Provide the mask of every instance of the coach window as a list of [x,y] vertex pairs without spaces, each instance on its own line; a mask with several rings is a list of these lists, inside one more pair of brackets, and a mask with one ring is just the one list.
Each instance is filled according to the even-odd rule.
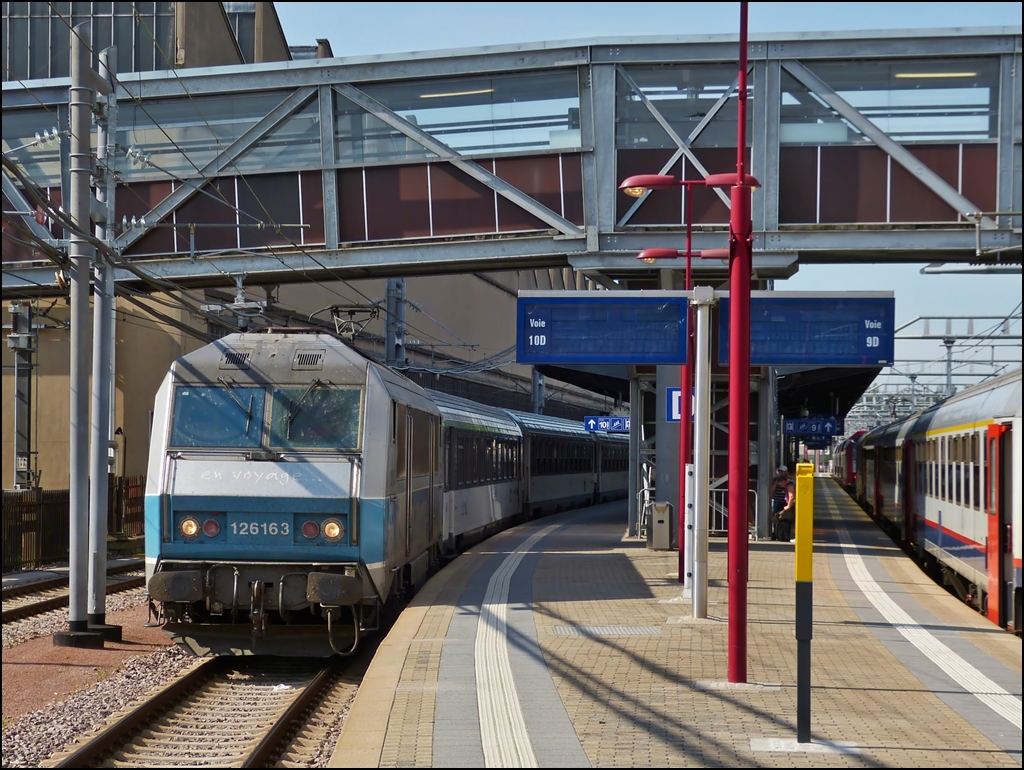
[[976,510],[980,510],[981,506],[980,472],[981,466],[979,455],[979,437],[977,433],[972,433],[970,439],[970,455],[972,471],[973,506]]
[[939,439],[939,463],[940,485],[940,499],[947,500],[946,494],[947,486],[947,475],[948,451],[947,438],[943,437]]
[[397,404],[395,411],[395,427],[394,432],[396,447],[395,455],[396,459],[396,479],[403,479],[406,477],[407,465],[407,407],[403,404]]
[[953,502],[960,506],[964,499],[961,494],[963,484],[964,472],[963,455],[964,441],[962,436],[953,436],[953,481],[954,497]]
[[946,450],[947,493],[946,498],[948,502],[954,502],[954,483],[955,461],[953,437],[947,437]]
[[415,409],[412,413],[413,442],[412,471],[413,476],[421,476],[430,474],[431,444],[431,435],[430,414]]
[[455,465],[452,487],[464,487],[466,482],[467,454],[466,436],[460,431],[456,431]]
[[985,443],[985,451],[984,474],[985,494],[987,509],[990,514],[996,513],[996,493],[991,472],[991,465],[995,462],[996,456],[996,439],[993,437],[988,437]]

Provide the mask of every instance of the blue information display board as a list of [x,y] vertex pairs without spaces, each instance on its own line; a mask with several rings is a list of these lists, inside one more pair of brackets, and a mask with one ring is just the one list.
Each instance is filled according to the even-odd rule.
[[[894,364],[895,302],[894,297],[797,297],[781,295],[776,297],[752,296],[750,316],[751,336],[751,366],[883,366]],[[729,358],[729,298],[721,298],[719,314],[719,363],[727,366]]]
[[587,296],[565,292],[563,296],[519,296],[517,306],[517,362],[523,364],[601,364],[610,363],[633,364],[681,364],[687,361],[687,301],[685,296],[638,296],[640,292],[616,294],[586,291]]

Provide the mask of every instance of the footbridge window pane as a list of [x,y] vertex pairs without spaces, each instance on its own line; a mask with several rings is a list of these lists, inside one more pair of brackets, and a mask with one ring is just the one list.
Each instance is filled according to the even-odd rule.
[[[728,94],[728,99],[693,140],[693,147],[736,147],[737,98],[733,84],[737,72],[735,64],[694,65],[679,64],[675,65],[635,66],[627,68],[627,74],[653,108],[667,121],[681,138],[687,139],[722,97]],[[676,144],[629,82],[620,75],[616,85],[616,149],[676,149]],[[752,129],[754,88],[752,78],[748,86],[748,145],[753,135]]]
[[470,155],[580,148],[578,71],[573,69],[548,72],[402,82],[365,87],[366,93],[421,129],[461,154]]
[[996,57],[984,58],[820,62],[809,65],[814,72],[843,98],[897,142],[948,142],[993,140],[997,138],[999,78],[999,62]]
[[[213,160],[289,95],[288,90],[242,94],[219,94],[213,97],[177,98],[161,99],[121,105],[119,111],[118,143],[125,148],[135,147],[150,158],[152,165],[141,164],[121,153],[116,156],[117,170],[123,179],[164,178],[169,174],[185,177],[194,177],[200,169]],[[251,160],[244,154],[226,171],[263,170],[267,161],[266,152],[252,154]],[[300,134],[302,123],[311,124],[310,116],[304,111],[292,117]]]

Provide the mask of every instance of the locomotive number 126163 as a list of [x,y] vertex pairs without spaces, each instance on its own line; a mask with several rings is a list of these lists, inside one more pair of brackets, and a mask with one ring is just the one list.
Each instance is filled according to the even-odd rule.
[[286,522],[244,521],[234,521],[230,523],[231,534],[239,536],[286,536],[290,535],[290,524]]

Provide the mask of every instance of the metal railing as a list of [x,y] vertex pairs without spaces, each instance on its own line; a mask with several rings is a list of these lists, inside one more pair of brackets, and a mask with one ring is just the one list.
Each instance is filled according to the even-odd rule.
[[[728,488],[714,488],[709,491],[708,530],[709,536],[726,536],[728,532]],[[646,531],[650,510],[656,502],[653,487],[642,487],[638,493],[640,518],[638,535],[640,539],[646,539]],[[756,489],[748,489],[748,522],[754,522],[758,503],[758,494]],[[755,525],[751,523],[747,528],[754,531]]]
[[[714,488],[709,491],[709,512],[708,535],[723,536],[728,535],[728,488]],[[748,489],[748,522],[754,521],[758,498],[757,489]]]

